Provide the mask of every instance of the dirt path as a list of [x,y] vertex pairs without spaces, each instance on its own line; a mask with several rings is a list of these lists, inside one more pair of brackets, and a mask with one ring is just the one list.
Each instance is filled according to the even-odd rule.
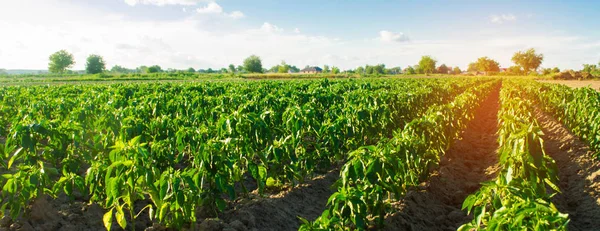
[[472,219],[461,208],[463,202],[466,197],[480,188],[480,183],[492,179],[495,175],[497,159],[498,139],[497,133],[498,129],[497,115],[499,108],[499,89],[497,87],[476,111],[474,120],[470,121],[462,135],[462,139],[455,141],[442,159],[439,169],[433,172],[428,182],[420,186],[418,190],[409,192],[403,200],[394,205],[398,211],[386,218],[385,230],[455,230],[461,225]]
[[333,170],[326,174],[307,181],[306,183],[270,196],[266,198],[245,199],[236,203],[234,208],[225,212],[220,216],[220,220],[209,219],[200,224],[199,230],[246,230],[277,231],[298,230],[301,223],[297,217],[299,216],[311,221],[317,218],[326,208],[327,201],[331,195],[336,191],[330,188],[339,177],[339,171]]
[[570,231],[583,230],[600,230],[600,163],[586,144],[572,134],[559,122],[553,118],[537,110],[536,115],[545,135],[544,138],[545,150],[547,154],[554,158],[557,164],[560,182],[559,186],[562,192],[553,198],[553,201],[561,212],[568,213],[571,220],[568,228]]

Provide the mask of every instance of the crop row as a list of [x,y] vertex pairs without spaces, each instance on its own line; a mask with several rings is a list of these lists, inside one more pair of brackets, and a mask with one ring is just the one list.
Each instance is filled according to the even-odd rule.
[[498,115],[500,124],[499,135],[499,163],[500,169],[495,180],[486,183],[475,193],[467,197],[463,204],[463,208],[473,214],[474,218],[472,222],[463,225],[458,230],[566,230],[566,226],[569,220],[567,215],[560,213],[550,200],[553,195],[560,192],[557,186],[558,178],[556,165],[553,159],[545,154],[543,146],[543,134],[533,114],[534,110],[532,101],[526,98],[526,94],[521,88],[525,82],[505,81],[500,95],[501,103],[501,108]]
[[457,97],[451,102],[430,107],[423,115],[413,120],[405,126],[397,128],[391,139],[383,139],[375,146],[363,146],[349,154],[349,159],[341,169],[340,178],[337,183],[339,189],[329,198],[328,207],[316,221],[312,222],[305,220],[299,230],[342,230],[353,229],[364,230],[371,227],[373,221],[381,228],[385,214],[390,210],[391,201],[400,199],[411,188],[426,180],[429,174],[429,169],[434,168],[439,164],[440,159],[451,143],[465,127],[468,121],[472,119],[476,108],[484,101],[491,91],[497,85],[499,81],[491,81],[469,89]]
[[[108,210],[103,219],[108,230],[114,220],[123,228],[146,210],[151,219],[169,227],[179,228],[196,220],[196,210],[203,206],[217,212],[226,208],[227,200],[249,193],[244,180],[253,179],[261,194],[266,187],[300,182],[315,172],[326,170],[338,161],[345,159],[348,151],[378,142],[380,137],[390,137],[396,128],[421,115],[432,105],[447,103],[467,88],[488,81],[479,79],[464,79],[442,80],[429,80],[299,81],[241,82],[211,82],[191,84],[136,84],[11,87],[0,88],[0,149],[2,169],[1,211],[9,210],[13,218],[20,216],[28,204],[40,195],[45,194],[56,197],[63,192],[70,197],[77,191]],[[150,201],[141,211],[133,211],[135,201]]]
[[524,85],[523,89],[527,92],[529,97],[539,103],[544,111],[552,115],[565,125],[575,134],[587,142],[596,153],[600,156],[600,93],[590,88],[583,88],[573,89],[564,85],[552,84],[546,84],[533,82]]

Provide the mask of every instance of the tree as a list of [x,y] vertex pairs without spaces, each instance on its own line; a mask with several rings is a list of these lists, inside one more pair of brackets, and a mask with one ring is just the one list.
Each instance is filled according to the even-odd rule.
[[157,65],[154,65],[147,68],[147,73],[155,73],[162,72],[162,71],[161,67]]
[[440,65],[437,69],[437,73],[446,74],[448,74],[449,70],[449,68],[444,64]]
[[225,68],[221,68],[219,71],[219,73],[227,73],[228,71],[229,70]]
[[426,74],[434,73],[436,68],[436,62],[438,62],[429,56],[422,56],[421,60],[419,62],[419,66],[422,71]]
[[105,62],[101,56],[92,54],[87,58],[86,65],[86,73],[91,74],[96,74],[104,72],[106,68],[105,66]]
[[279,65],[277,72],[280,73],[288,73],[290,69],[290,67],[285,61],[281,61],[283,62]]
[[461,69],[458,67],[454,67],[453,72],[453,74],[457,75],[462,73]]
[[245,59],[243,63],[244,64],[244,68],[247,72],[254,73],[262,73],[263,71],[262,63],[261,58],[255,55],[251,55],[251,56]]
[[191,67],[187,69],[187,72],[191,73],[195,73],[197,71],[193,68]]
[[239,72],[243,72],[244,71],[244,67],[240,65],[239,64],[236,68],[237,71]]
[[292,73],[296,73],[300,72],[300,69],[298,67],[294,66],[290,66],[290,70]]
[[490,73],[499,72],[500,70],[499,63],[494,60],[487,57],[482,57],[478,59],[476,64],[478,70],[483,71],[489,74]]
[[68,68],[72,67],[75,63],[73,56],[73,55],[64,50],[60,50],[49,57],[50,63],[49,61],[49,66],[48,68],[51,73],[64,73]]
[[543,68],[542,71],[542,75],[548,75],[552,73],[552,72],[551,68]]
[[361,66],[360,66],[356,68],[355,72],[359,74],[363,74],[365,73],[365,69]]
[[378,64],[380,65],[373,66],[373,74],[386,74],[386,71],[385,64]]
[[513,55],[512,60],[515,64],[521,67],[526,73],[526,74],[532,71],[536,71],[543,61],[543,54],[537,54],[535,53],[535,49],[531,48],[524,52],[520,51],[517,52]]
[[401,67],[392,67],[394,68],[387,69],[387,73],[392,74],[401,74],[402,72],[402,71]]
[[560,71],[561,70],[557,67],[555,67],[552,69],[552,73],[559,73]]
[[470,72],[477,72],[479,71],[478,66],[476,62],[472,62],[474,63],[470,63],[468,66],[468,67],[467,71]]
[[324,65],[322,72],[325,73],[329,73],[330,71],[330,67],[328,65]]
[[416,70],[413,67],[409,66],[404,70],[404,73],[408,75],[412,75],[416,74]]
[[508,72],[512,75],[522,75],[523,73],[523,72],[520,66],[511,66],[508,68]]
[[110,70],[110,72],[115,73],[130,73],[136,71],[134,70],[128,69],[118,65],[113,66]]
[[588,73],[594,76],[596,76],[600,75],[600,68],[598,68],[598,66],[594,64],[583,64],[584,68],[583,68],[582,72]]
[[340,73],[340,69],[337,67],[332,67],[331,72],[331,73],[335,74],[339,74]]
[[232,64],[231,64],[228,66],[229,72],[234,73],[236,72],[236,69],[234,65]]
[[6,70],[7,69],[0,69],[0,75],[4,75],[8,74]]

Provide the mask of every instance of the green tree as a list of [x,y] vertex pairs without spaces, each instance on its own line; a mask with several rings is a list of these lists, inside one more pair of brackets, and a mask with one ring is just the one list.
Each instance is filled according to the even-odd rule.
[[148,67],[146,66],[141,66],[137,68],[136,67],[136,72],[143,73],[148,73]]
[[333,74],[339,74],[340,73],[340,69],[337,67],[332,67],[331,72]]
[[193,68],[191,67],[187,69],[187,72],[191,73],[195,73],[197,71]]
[[448,73],[450,69],[444,64],[440,65],[437,69],[437,73],[444,74],[448,74]]
[[262,73],[263,71],[262,63],[261,58],[255,55],[251,55],[251,56],[245,59],[243,63],[244,68],[247,72],[254,73]]
[[290,66],[290,69],[292,73],[296,73],[300,72],[300,69],[298,67],[294,66]]
[[231,64],[228,66],[229,72],[234,73],[236,72],[236,69],[234,65],[232,64]]
[[239,64],[236,68],[237,71],[239,72],[243,72],[244,71],[244,67],[240,65]]
[[453,74],[457,75],[462,73],[461,69],[458,67],[454,67],[453,72]]
[[560,73],[560,69],[557,67],[555,67],[552,69],[552,73]]
[[325,73],[329,73],[331,71],[329,66],[328,65],[324,65],[322,72]]
[[134,70],[128,69],[118,65],[113,66],[110,70],[110,72],[115,73],[129,73],[134,72]]
[[147,73],[155,73],[162,72],[162,68],[161,67],[157,65],[154,65],[147,68]]
[[487,57],[480,57],[477,61],[476,65],[478,70],[486,72],[487,74],[492,73],[496,73],[500,71],[499,63],[494,60]]
[[49,61],[49,66],[48,68],[51,73],[64,73],[67,69],[72,67],[75,63],[73,56],[73,55],[64,50],[60,50],[49,57],[50,63]]
[[406,74],[409,75],[413,75],[417,73],[415,69],[413,67],[409,66],[404,70],[405,75]]
[[535,49],[531,48],[524,52],[520,51],[517,52],[513,55],[512,60],[515,64],[521,67],[526,73],[526,74],[531,72],[532,71],[536,71],[543,61],[543,54],[537,54],[535,53]]
[[422,56],[421,60],[419,62],[419,66],[422,71],[426,74],[430,74],[435,72],[436,68],[436,62],[438,62],[429,56]]
[[283,62],[279,65],[277,72],[280,73],[288,73],[289,69],[290,71],[290,67],[285,61],[281,61]]
[[355,72],[359,74],[363,74],[365,73],[365,69],[361,66],[360,66],[356,68]]
[[105,66],[106,66],[105,62],[101,56],[92,54],[87,58],[86,65],[86,73],[91,74],[96,74],[104,72],[106,68]]
[[386,74],[386,71],[385,64],[378,64],[380,65],[373,66],[373,74]]

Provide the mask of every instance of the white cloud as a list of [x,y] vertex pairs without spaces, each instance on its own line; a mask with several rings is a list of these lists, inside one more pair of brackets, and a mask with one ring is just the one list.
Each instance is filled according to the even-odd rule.
[[272,24],[268,22],[264,22],[260,29],[261,30],[268,33],[281,32],[283,31],[283,29],[278,27],[277,26]]
[[236,19],[244,18],[246,16],[240,11],[234,11],[228,14],[225,14],[226,16],[231,18]]
[[301,32],[299,28],[295,28],[294,31],[294,33],[300,33]]
[[516,21],[517,17],[515,15],[511,14],[502,14],[500,15],[491,15],[490,17],[490,21],[493,23],[497,24],[501,24],[505,22],[509,22]]
[[158,6],[171,5],[195,5],[198,3],[202,2],[206,2],[206,0],[124,0],[127,5],[134,6],[139,4],[142,5],[154,5]]
[[400,32],[401,33],[396,33],[384,30],[383,30],[379,32],[380,36],[379,38],[381,41],[388,42],[404,42],[409,40],[408,36],[407,36]]
[[214,2],[212,2],[207,5],[207,6],[199,8],[196,9],[197,13],[202,14],[219,14],[223,12],[223,10],[221,6]]
[[214,2],[209,2],[206,6],[202,7],[196,9],[196,12],[200,15],[220,15],[228,18],[235,19],[239,19],[245,17],[245,15],[240,11],[234,11],[230,13],[226,13],[221,6]]
[[[132,68],[142,65],[159,65],[165,68],[222,68],[232,63],[238,66],[248,55],[255,54],[261,57],[266,68],[278,64],[283,60],[299,67],[310,65],[322,66],[326,64],[346,69],[372,64],[382,63],[389,67],[415,65],[422,55],[430,55],[448,66],[459,66],[463,69],[479,57],[488,56],[496,60],[504,67],[512,65],[511,59],[513,52],[532,47],[545,56],[543,65],[549,67],[557,66],[562,69],[580,69],[582,63],[597,63],[600,58],[600,37],[583,37],[571,32],[557,33],[552,31],[536,33],[510,34],[500,29],[483,34],[475,32],[466,37],[442,33],[439,40],[418,40],[411,38],[411,42],[384,42],[380,35],[350,38],[335,38],[320,34],[297,33],[294,27],[283,29],[271,23],[255,24],[233,20],[224,13],[235,14],[224,9],[220,14],[199,14],[194,11],[198,6],[191,7],[185,6],[190,14],[181,14],[183,18],[166,20],[150,19],[131,19],[125,12],[121,14],[95,7],[90,7],[62,0],[18,0],[0,8],[0,31],[11,36],[0,36],[0,66],[9,69],[47,69],[49,54],[62,49],[72,52],[76,61],[74,69],[84,69],[86,57],[92,53],[104,56],[108,66],[119,65]],[[395,41],[403,37],[397,32],[383,33],[389,41]],[[167,9],[156,7],[154,12],[160,13]],[[172,8],[178,11],[181,6]]]

